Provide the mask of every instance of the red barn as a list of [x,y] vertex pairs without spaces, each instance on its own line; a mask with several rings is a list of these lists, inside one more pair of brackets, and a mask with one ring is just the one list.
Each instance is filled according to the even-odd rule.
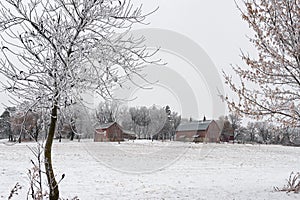
[[97,142],[117,141],[124,141],[122,128],[116,122],[112,122],[110,123],[102,124],[96,128],[96,130],[94,136],[94,141]]
[[214,120],[206,120],[204,121],[195,121],[182,124],[179,125],[176,131],[176,139],[177,141],[198,142],[219,142],[220,130],[220,129],[217,124]]

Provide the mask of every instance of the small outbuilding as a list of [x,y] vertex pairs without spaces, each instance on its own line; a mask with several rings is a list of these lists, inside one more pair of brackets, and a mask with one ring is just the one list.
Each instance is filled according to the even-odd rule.
[[195,121],[184,123],[179,125],[176,131],[176,139],[177,141],[196,142],[219,142],[220,133],[220,129],[217,124],[214,120],[205,120],[203,121]]
[[121,142],[119,141],[124,141],[124,137],[122,128],[121,127],[118,123],[114,122],[110,122],[112,123],[107,123],[99,125],[96,129],[94,136],[94,141],[97,142],[105,142],[112,141],[110,142],[116,141]]
[[123,138],[126,139],[131,140],[135,140],[136,139],[136,135],[133,131],[125,130],[123,128]]

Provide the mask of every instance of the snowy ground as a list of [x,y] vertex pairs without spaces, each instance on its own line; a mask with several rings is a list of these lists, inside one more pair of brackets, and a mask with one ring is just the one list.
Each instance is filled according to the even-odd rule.
[[[228,199],[253,199],[257,200],[264,199],[300,199],[300,194],[278,192],[274,192],[273,186],[282,186],[286,183],[286,179],[292,171],[300,171],[300,148],[267,145],[209,144],[192,144],[176,142],[163,142],[140,141],[119,143],[94,143],[90,141],[76,142],[65,141],[61,143],[54,142],[54,164],[55,170],[59,178],[64,172],[65,178],[60,185],[61,196],[66,199],[77,196],[82,200],[97,199]],[[1,142],[0,147],[0,199],[7,199],[10,190],[18,181],[23,187],[13,199],[26,199],[28,187],[27,169],[31,167],[30,161],[33,157],[27,146],[34,146],[34,143],[25,143],[8,146]]]

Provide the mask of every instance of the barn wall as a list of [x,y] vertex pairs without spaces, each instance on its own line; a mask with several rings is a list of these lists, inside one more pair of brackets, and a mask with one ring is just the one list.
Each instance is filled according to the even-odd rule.
[[[123,132],[119,125],[116,123],[115,123],[108,128],[106,129],[96,129],[94,136],[94,141],[97,142],[117,141],[124,141],[123,134]],[[106,131],[106,134],[104,134],[104,131]]]
[[208,142],[219,142],[220,134],[220,130],[216,122],[214,121],[212,121],[207,130],[207,138]]
[[107,136],[110,142],[111,141],[121,141],[125,140],[123,138],[123,132],[121,128],[115,123],[116,124],[114,124],[107,129]]
[[206,141],[206,137],[207,133],[206,131],[199,131],[198,130],[197,135],[199,135],[199,137],[195,139],[195,142],[202,142]]
[[191,142],[195,139],[194,138],[193,136],[197,134],[197,131],[177,131],[176,134],[176,141],[182,141]]
[[104,133],[101,129],[96,129],[94,136],[94,142],[103,142],[107,141],[107,138]]

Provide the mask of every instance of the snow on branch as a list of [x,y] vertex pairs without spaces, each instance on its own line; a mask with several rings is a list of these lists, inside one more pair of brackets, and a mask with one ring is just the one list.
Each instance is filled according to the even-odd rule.
[[93,91],[104,97],[110,96],[113,87],[121,84],[135,74],[142,76],[139,72],[146,63],[157,63],[161,61],[152,59],[157,50],[150,52],[144,44],[145,38],[136,38],[130,35],[129,31],[134,23],[143,23],[148,14],[142,15],[142,6],[134,7],[130,1],[120,0],[57,0],[53,1],[47,0],[32,0],[28,1],[12,0],[0,1],[1,8],[0,13],[1,49],[0,73],[7,77],[7,82],[2,81],[2,85],[12,94],[27,101],[34,102],[38,101],[40,106],[49,107],[55,102],[61,107],[81,100],[80,94],[87,91]]

